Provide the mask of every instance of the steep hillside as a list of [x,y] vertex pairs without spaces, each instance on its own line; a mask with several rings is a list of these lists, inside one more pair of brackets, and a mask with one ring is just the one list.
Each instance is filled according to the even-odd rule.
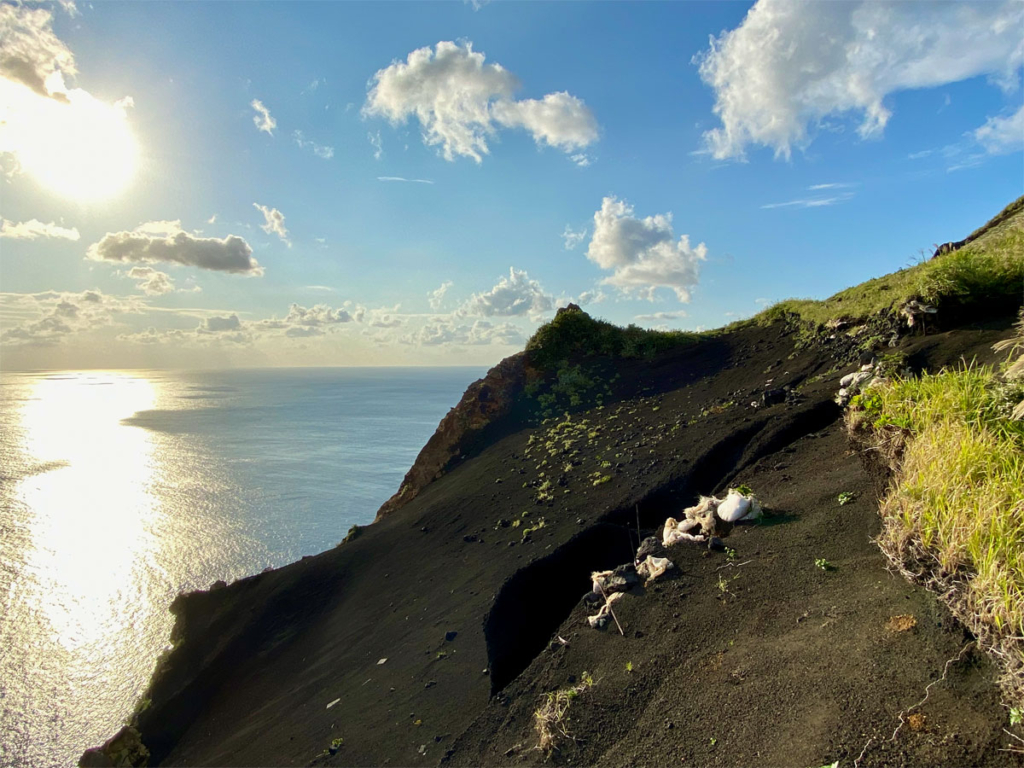
[[[999,242],[988,251],[983,239],[891,279],[883,307],[865,290],[853,304],[868,310],[835,312],[836,301],[790,307],[709,335],[668,335],[606,326],[573,309],[539,332],[523,356],[501,364],[453,410],[376,522],[331,551],[219,589],[178,598],[173,651],[162,660],[136,723],[152,763],[174,765],[468,765],[510,763],[784,765],[1018,765],[993,665],[933,594],[891,573],[872,537],[879,533],[878,500],[889,479],[848,442],[835,392],[863,353],[897,354],[913,373],[955,364],[963,358],[995,363],[994,342],[1010,337],[1024,274],[1019,212],[986,234]],[[676,565],[664,578],[633,590],[614,604],[615,621],[597,630],[588,626],[590,573],[633,561],[638,545],[699,498],[741,483],[751,487],[770,514],[759,523],[722,527],[715,547],[683,542],[660,551]],[[900,312],[911,298],[936,302],[923,336]],[[959,266],[933,296],[920,295],[937,263],[952,257]],[[980,273],[1001,279],[981,304],[960,288]],[[107,758],[94,751],[85,761],[99,766]]]

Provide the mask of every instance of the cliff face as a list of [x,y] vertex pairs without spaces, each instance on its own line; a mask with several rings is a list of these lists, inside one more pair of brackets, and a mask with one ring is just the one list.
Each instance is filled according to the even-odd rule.
[[526,353],[521,352],[506,358],[489,370],[485,377],[470,385],[457,405],[443,418],[434,434],[421,450],[396,493],[381,506],[376,515],[375,522],[381,520],[409,503],[430,483],[442,476],[467,447],[487,427],[508,414],[528,379]]

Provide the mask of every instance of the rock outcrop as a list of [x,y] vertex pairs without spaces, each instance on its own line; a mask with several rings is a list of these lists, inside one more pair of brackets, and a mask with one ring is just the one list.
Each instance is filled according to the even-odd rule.
[[458,404],[443,418],[434,434],[422,449],[394,495],[385,502],[377,512],[375,520],[380,520],[396,511],[413,499],[430,483],[444,474],[454,460],[461,456],[468,445],[488,426],[509,413],[528,380],[527,354],[521,352],[504,359],[490,370],[486,375],[469,386]]

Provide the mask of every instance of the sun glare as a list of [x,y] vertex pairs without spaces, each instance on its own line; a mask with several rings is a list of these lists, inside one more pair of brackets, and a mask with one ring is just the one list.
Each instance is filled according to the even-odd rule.
[[13,151],[23,169],[56,194],[82,202],[90,202],[108,199],[124,191],[134,175],[138,164],[138,145],[129,127],[125,113],[126,103],[106,104],[80,89],[72,89],[49,99],[19,85],[0,78],[0,151]]

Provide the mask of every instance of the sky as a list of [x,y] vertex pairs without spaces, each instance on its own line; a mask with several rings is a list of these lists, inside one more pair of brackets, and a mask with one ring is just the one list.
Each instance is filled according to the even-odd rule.
[[824,298],[850,285],[917,263],[940,243],[962,238],[1024,192],[1023,2],[630,2],[353,2],[0,2],[0,370],[32,369],[491,364],[522,348],[529,335],[568,301],[614,323],[687,330],[716,328],[790,297]]

